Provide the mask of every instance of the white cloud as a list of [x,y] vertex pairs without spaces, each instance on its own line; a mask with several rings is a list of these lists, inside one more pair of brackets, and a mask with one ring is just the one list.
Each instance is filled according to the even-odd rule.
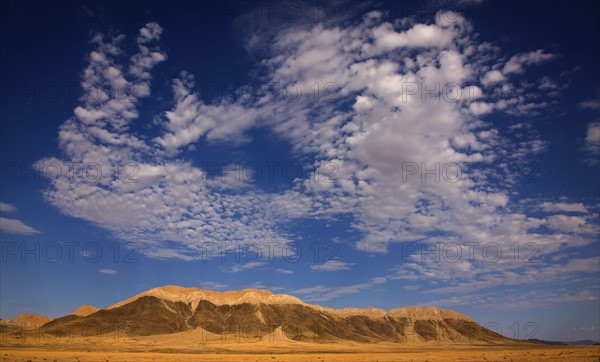
[[529,309],[552,306],[563,306],[568,303],[570,305],[581,302],[593,302],[599,300],[599,292],[597,288],[593,290],[581,290],[576,292],[563,288],[548,291],[530,290],[525,291],[519,290],[511,290],[507,292],[490,292],[478,294],[461,295],[442,299],[429,301],[422,304],[444,307],[468,306],[472,308],[481,308],[514,311],[521,311]]
[[[514,255],[509,255],[500,262],[488,264],[487,272],[473,274],[473,272],[464,271],[460,273],[454,273],[455,263],[414,263],[408,268],[400,268],[396,275],[389,276],[389,279],[418,280],[424,284],[428,281],[435,281],[444,280],[450,284],[447,286],[423,290],[423,294],[467,293],[472,295],[474,291],[501,286],[512,286],[535,285],[570,281],[577,275],[587,274],[593,281],[600,270],[599,257],[581,258],[572,258],[565,263],[547,264],[539,259],[526,262],[511,260]],[[524,250],[528,255],[531,250]],[[413,268],[413,272],[408,271]]]
[[597,165],[600,161],[600,122],[596,121],[589,124],[587,129],[585,141],[585,149],[589,155],[588,163],[591,165]]
[[504,66],[503,71],[504,74],[519,73],[523,73],[525,66],[537,64],[550,60],[557,56],[554,54],[545,53],[542,49],[525,53],[521,53],[513,56],[509,60]]
[[462,91],[462,95],[467,99],[474,100],[483,97],[483,93],[480,87],[476,86],[466,86]]
[[[143,28],[138,39],[138,52],[130,58],[130,71],[124,74],[115,60],[122,52],[120,44],[124,38],[121,34],[109,39],[97,33],[92,40],[96,48],[89,57],[89,64],[84,70],[82,84],[85,94],[73,117],[64,123],[59,129],[59,144],[67,156],[67,161],[51,158],[40,160],[35,166],[41,170],[52,163],[67,171],[70,164],[98,165],[101,169],[100,175],[87,180],[84,172],[76,172],[73,178],[67,177],[66,172],[52,180],[52,187],[45,192],[46,199],[67,214],[87,220],[113,231],[118,238],[137,242],[148,256],[160,258],[178,258],[187,260],[201,257],[204,247],[212,243],[216,244],[241,241],[285,243],[288,239],[274,230],[275,220],[282,221],[289,217],[269,205],[288,204],[288,194],[270,196],[252,188],[249,193],[232,195],[221,191],[247,186],[242,184],[212,180],[201,170],[184,161],[164,158],[152,143],[148,144],[129,131],[129,124],[138,117],[137,101],[149,93],[131,92],[125,99],[112,88],[132,89],[141,84],[149,89],[152,68],[167,57],[153,44],[160,35],[159,26],[150,24]],[[175,135],[180,129],[190,133],[186,123],[190,119],[196,128],[198,124],[196,118],[187,116],[191,111],[187,105],[203,107],[186,88],[190,86],[191,77],[184,74],[174,84],[177,107],[181,107],[181,117],[172,115],[170,124]],[[251,113],[240,105],[232,104],[230,108],[224,104],[208,108],[220,125],[209,132],[207,137],[213,140],[239,133],[230,120],[249,119]],[[182,143],[177,142],[165,148],[174,154],[180,146],[193,141],[195,137],[189,137]],[[288,208],[290,213],[298,213],[302,208]],[[166,239],[176,243],[169,246],[162,244]],[[294,196],[295,201],[303,199]]]
[[205,135],[208,141],[214,141],[227,139],[233,143],[244,142],[243,132],[253,124],[257,116],[255,111],[251,108],[247,108],[237,104],[224,101],[216,105],[207,105],[202,102],[198,94],[193,92],[194,82],[193,76],[183,71],[180,78],[173,81],[173,89],[175,106],[172,110],[165,113],[166,122],[163,123],[167,133],[160,137],[155,138],[155,142],[163,146],[168,155],[175,155],[180,148],[195,142]]
[[492,104],[484,102],[475,102],[470,104],[469,109],[473,115],[478,116],[492,112],[494,109],[494,104]]
[[236,264],[233,266],[226,268],[224,271],[231,273],[236,273],[247,270],[260,268],[260,267],[264,266],[265,262],[247,262],[243,264]]
[[18,209],[12,205],[7,203],[1,202],[0,203],[0,212],[14,212]]
[[342,262],[338,260],[328,260],[322,264],[312,265],[311,268],[312,270],[323,271],[332,271],[347,270],[351,268],[354,264],[355,263],[350,263]]
[[[581,219],[533,217],[519,211],[513,197],[518,180],[510,166],[545,150],[547,144],[528,124],[527,116],[552,108],[550,103],[540,101],[540,91],[525,82],[513,82],[501,72],[518,75],[529,66],[552,58],[542,51],[518,54],[504,65],[496,63],[503,50],[481,41],[466,18],[452,23],[449,15],[435,18],[435,23],[416,24],[411,18],[385,22],[380,12],[351,25],[303,23],[274,27],[259,59],[259,97],[219,100],[208,105],[200,99],[191,74],[184,72],[172,82],[173,105],[159,117],[160,133],[151,143],[137,136],[127,128],[138,117],[137,102],[148,95],[151,68],[167,58],[153,42],[160,36],[153,24],[140,34],[137,54],[130,58],[129,72],[120,71],[116,55],[122,56],[121,36],[108,40],[97,36],[82,78],[104,91],[96,101],[85,100],[59,131],[59,143],[68,160],[47,159],[40,162],[96,162],[103,164],[135,162],[137,183],[122,183],[107,173],[94,184],[83,179],[55,178],[44,196],[65,214],[92,222],[111,231],[119,238],[139,242],[147,256],[166,258],[198,259],[206,247],[251,242],[285,244],[293,239],[279,227],[291,219],[312,218],[327,219],[350,214],[353,229],[362,235],[355,247],[367,253],[386,253],[390,244],[418,241],[447,244],[451,242],[496,243],[506,250],[515,243],[535,243],[543,253],[559,252],[566,247],[587,245],[594,241],[593,213],[581,214]],[[261,126],[273,132],[313,173],[293,182],[288,190],[266,193],[251,183],[220,184],[194,165],[183,150],[193,145],[229,145],[249,141],[246,130]],[[505,254],[500,264],[484,263],[479,255],[475,260],[432,265],[408,263],[403,271],[390,276],[373,278],[370,282],[329,289],[323,286],[302,289],[295,292],[326,300],[361,291],[389,280],[423,278],[474,281],[490,272],[515,273],[523,263],[509,263]],[[463,175],[450,182],[442,171],[448,166],[499,173],[500,180]],[[119,104],[111,94],[111,84],[143,85],[128,104]],[[266,89],[275,84],[293,84],[304,92],[297,97],[270,97]],[[497,127],[484,116],[492,111],[504,114],[503,121],[518,123],[518,127]],[[339,270],[350,268],[350,264],[333,260],[312,269]],[[448,100],[447,86],[454,84],[471,96]],[[235,272],[263,267],[261,262],[230,266],[226,271]],[[256,49],[265,35],[249,36],[247,48]],[[548,235],[538,233],[542,224],[556,231]],[[417,167],[414,174],[407,175],[406,165]],[[496,283],[495,278],[489,277],[480,285]],[[314,84],[319,85],[319,98],[315,98]]]
[[98,272],[105,275],[113,276],[117,274],[117,271],[112,269],[99,269]]
[[385,283],[387,280],[387,278],[383,277],[374,277],[376,278],[372,278],[371,281],[373,284],[377,285]]
[[228,285],[222,283],[210,281],[205,281],[201,283],[200,282],[200,287],[204,289],[213,290],[220,290],[224,289],[228,287]]
[[417,24],[406,31],[402,32],[396,32],[391,23],[385,23],[373,30],[373,35],[379,48],[386,50],[402,47],[441,47],[449,45],[452,41],[454,36],[454,30],[434,25]]
[[295,273],[291,270],[283,268],[279,268],[275,270],[277,273],[286,274],[293,274]]
[[597,99],[588,99],[581,102],[576,106],[581,109],[596,110],[600,110],[600,98],[595,98]]
[[559,87],[553,80],[548,77],[543,77],[541,80],[539,87],[540,89],[545,90],[554,90],[559,88]]
[[[245,287],[245,288],[254,289],[273,289],[271,288],[270,288],[266,285],[261,282],[253,282]],[[276,289],[278,289],[277,287]]]
[[498,70],[493,70],[488,72],[483,76],[482,80],[482,84],[484,85],[488,85],[504,81],[506,79],[504,75]]
[[30,235],[39,233],[39,231],[34,228],[29,226],[25,224],[21,221],[16,219],[11,219],[0,217],[0,230],[4,232],[15,234]]
[[160,25],[155,22],[149,22],[143,27],[139,31],[138,43],[147,43],[153,41],[159,40],[163,30]]
[[294,294],[303,295],[321,292],[324,292],[330,289],[322,285],[317,285],[319,286],[304,288],[296,290],[293,291]]
[[322,285],[296,290],[291,292],[292,294],[301,295],[303,300],[310,302],[318,302],[327,301],[347,295],[359,293],[373,286],[373,283],[358,283],[360,284],[346,285],[348,286],[327,287]]
[[554,202],[544,202],[540,205],[542,209],[547,212],[570,212],[587,213],[588,211],[587,207],[583,203]]
[[566,232],[577,232],[581,231],[583,227],[587,224],[586,219],[583,217],[578,216],[556,215],[552,215],[548,217],[548,223],[549,227],[555,230]]

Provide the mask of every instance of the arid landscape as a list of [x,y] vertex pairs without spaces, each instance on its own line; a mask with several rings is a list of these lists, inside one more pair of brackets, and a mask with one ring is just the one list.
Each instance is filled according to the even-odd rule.
[[160,361],[429,361],[581,361],[600,362],[600,46],[600,1],[442,0],[174,0],[167,1],[11,0],[0,3],[0,361]]
[[[238,346],[224,345],[218,348],[193,350],[166,348],[159,348],[155,345],[132,347],[105,345],[92,348],[83,344],[78,348],[28,346],[22,348],[2,347],[2,361],[121,361],[293,361],[452,361],[563,361],[567,362],[584,361],[598,361],[599,350],[598,346],[496,346],[430,345],[407,346],[377,345],[320,345],[304,343],[293,349],[287,344],[269,346],[261,344],[242,349]],[[232,351],[227,351],[228,346]]]
[[432,307],[409,307],[389,310],[352,308],[334,309],[308,304],[293,296],[252,289],[223,292],[173,286],[166,286],[149,290],[103,309],[86,304],[69,315],[56,319],[30,314],[2,321],[2,361],[52,360],[105,361],[170,361],[193,360],[222,361],[242,360],[311,361],[360,361],[364,360],[383,361],[413,360],[418,361],[534,360],[597,361],[600,356],[600,346],[549,346],[539,342],[512,340],[482,327],[466,316],[449,310]]

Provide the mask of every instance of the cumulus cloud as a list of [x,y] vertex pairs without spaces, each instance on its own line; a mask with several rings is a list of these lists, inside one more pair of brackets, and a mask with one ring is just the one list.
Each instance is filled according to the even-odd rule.
[[504,75],[498,70],[494,70],[487,72],[482,79],[482,84],[487,85],[503,81],[506,79]]
[[586,219],[582,217],[578,216],[557,215],[553,215],[548,218],[548,223],[549,227],[555,230],[566,232],[576,232],[580,231],[582,227],[586,226]]
[[143,26],[139,31],[138,43],[147,43],[151,41],[159,40],[163,30],[158,23],[154,22],[150,22]]
[[453,39],[453,31],[434,25],[416,24],[411,28],[403,32],[396,32],[391,23],[385,23],[373,30],[373,35],[376,41],[377,46],[383,50],[387,50],[402,47],[442,47],[448,45]]

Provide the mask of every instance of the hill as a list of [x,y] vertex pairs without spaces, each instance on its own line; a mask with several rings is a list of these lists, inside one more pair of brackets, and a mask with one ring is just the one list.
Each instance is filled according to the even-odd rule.
[[261,340],[278,334],[288,340],[326,343],[339,341],[415,343],[432,341],[454,343],[505,343],[511,340],[481,326],[465,315],[449,310],[432,307],[413,307],[385,310],[372,308],[364,309],[358,308],[334,309],[308,304],[293,296],[252,289],[222,292],[174,286],[166,286],[148,290],[109,307],[86,315],[71,314],[48,322],[42,327],[49,333],[63,335],[80,330],[85,331],[94,330],[103,334],[121,330],[132,336],[145,336],[199,330],[218,335],[237,334],[246,338]]

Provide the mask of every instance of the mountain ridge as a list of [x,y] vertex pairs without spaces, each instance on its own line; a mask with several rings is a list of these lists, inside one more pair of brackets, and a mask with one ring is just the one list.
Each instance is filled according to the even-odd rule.
[[107,307],[106,309],[113,309],[134,301],[145,296],[153,296],[175,302],[179,302],[192,303],[194,310],[201,300],[206,300],[216,305],[250,303],[262,302],[268,304],[282,304],[289,303],[306,304],[298,298],[284,294],[275,294],[267,290],[253,289],[246,289],[221,292],[191,287],[184,287],[172,285],[165,285],[167,286],[158,287],[142,292],[130,298]]
[[450,317],[472,321],[469,317],[451,310],[428,306],[412,306],[395,308],[387,310],[373,307],[361,308],[352,307],[337,309],[306,303],[297,297],[285,294],[276,294],[268,290],[251,288],[238,290],[220,292],[192,287],[184,287],[172,285],[160,286],[140,293],[132,297],[107,307],[108,310],[117,308],[145,296],[152,296],[165,299],[174,302],[192,303],[192,308],[195,309],[201,300],[206,300],[216,305],[233,305],[247,303],[286,304],[299,304],[312,307],[317,309],[342,316],[394,316],[398,317],[403,316],[416,318],[426,313],[437,318]]
[[24,313],[15,317],[0,320],[0,325],[3,331],[22,329],[29,330],[38,328],[49,322],[53,321],[53,318],[44,315],[28,313]]
[[88,304],[84,304],[77,308],[77,309],[70,313],[72,315],[83,316],[87,316],[96,312],[101,309],[99,308]]
[[276,334],[293,341],[315,341],[323,343],[350,342],[376,343],[380,342],[417,343],[434,341],[453,343],[509,343],[514,341],[481,326],[467,316],[453,311],[429,306],[396,308],[388,310],[373,308],[350,308],[336,309],[308,304],[296,297],[283,294],[275,294],[267,290],[248,289],[222,292],[169,285],[148,290],[85,316],[71,314],[48,322],[42,327],[45,332],[58,335],[72,334],[79,330],[83,331],[96,330],[100,335],[125,329],[127,335],[138,336],[163,335],[198,330],[214,335],[251,335],[253,339],[260,340]]

